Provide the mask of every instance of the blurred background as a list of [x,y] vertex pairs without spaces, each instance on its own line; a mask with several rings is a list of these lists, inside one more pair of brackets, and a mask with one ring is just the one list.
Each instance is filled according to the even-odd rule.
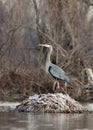
[[[44,64],[44,59],[47,51],[36,46],[40,43],[50,43],[53,47],[53,54],[51,60],[56,64],[63,68],[70,78],[71,80],[70,84],[68,84],[68,94],[78,100],[85,101],[89,101],[93,100],[93,84],[89,83],[88,78],[88,74],[84,69],[86,68],[93,69],[93,10],[93,1],[91,0],[49,0],[7,0],[0,0],[0,100],[22,100],[30,95],[32,95],[35,93],[44,93],[53,92],[52,90],[53,80],[45,72],[43,68]],[[62,87],[62,83],[60,82],[60,83]]]

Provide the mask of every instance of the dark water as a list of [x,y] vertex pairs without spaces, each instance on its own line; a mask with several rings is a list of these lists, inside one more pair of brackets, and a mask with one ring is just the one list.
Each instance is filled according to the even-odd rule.
[[37,114],[21,113],[0,113],[0,130],[93,130],[93,114],[89,113],[91,114]]

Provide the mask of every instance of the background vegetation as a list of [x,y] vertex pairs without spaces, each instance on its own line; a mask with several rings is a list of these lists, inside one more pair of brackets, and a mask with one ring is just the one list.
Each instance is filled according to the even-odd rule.
[[[48,0],[45,1],[43,0],[0,0],[0,99],[6,99],[4,100],[11,99],[22,99],[29,96],[35,93],[44,93],[53,92],[52,89],[53,80],[44,72],[43,67],[44,59],[46,51],[37,47],[37,43],[51,43],[53,46],[54,52],[51,58],[52,61],[57,64],[65,70],[71,80],[70,84],[68,86],[68,93],[73,97],[79,100],[93,100],[93,85],[88,83],[88,78],[85,68],[89,68],[93,69],[93,62],[92,64],[93,56],[93,25],[92,20],[93,22],[93,2],[90,0]],[[58,92],[62,92],[61,88]],[[63,86],[61,82],[60,81],[60,85]]]

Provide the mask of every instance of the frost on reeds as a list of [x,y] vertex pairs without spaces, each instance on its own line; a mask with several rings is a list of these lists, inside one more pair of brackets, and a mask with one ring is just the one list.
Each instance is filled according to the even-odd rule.
[[87,20],[89,23],[92,19],[93,17],[93,6],[90,6],[88,10],[88,12],[86,16],[87,16]]

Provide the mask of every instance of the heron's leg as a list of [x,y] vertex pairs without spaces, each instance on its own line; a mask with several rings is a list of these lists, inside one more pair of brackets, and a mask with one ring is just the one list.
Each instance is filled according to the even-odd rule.
[[53,84],[53,91],[55,91],[56,85],[56,79]]
[[57,89],[61,88],[60,87],[58,79],[57,82]]
[[58,88],[59,90],[59,81],[58,83],[57,78],[54,82],[53,87],[53,91],[55,92]]
[[68,92],[67,87],[67,83],[66,81],[64,85],[65,87],[66,95]]
[[62,84],[62,86],[60,88],[60,92],[64,93],[62,94],[67,94],[66,85],[67,84]]

